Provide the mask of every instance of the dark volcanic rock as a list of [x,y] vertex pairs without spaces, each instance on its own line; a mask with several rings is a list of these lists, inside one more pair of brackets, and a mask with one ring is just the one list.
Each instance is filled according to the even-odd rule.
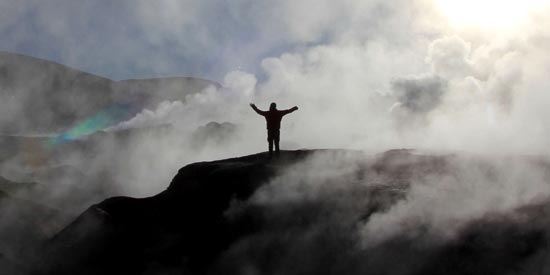
[[153,197],[140,199],[121,197],[111,198],[91,207],[70,225],[56,236],[52,243],[53,249],[59,256],[54,265],[55,272],[78,273],[88,271],[105,274],[106,272],[130,274],[145,270],[147,262],[161,262],[171,266],[187,265],[194,270],[202,270],[223,249],[227,246],[237,232],[232,232],[223,214],[233,199],[245,199],[251,195],[254,190],[267,181],[282,166],[298,161],[307,156],[308,152],[283,152],[281,159],[271,160],[263,153],[240,158],[192,164],[181,169],[171,183],[167,190]]
[[[357,152],[334,150],[316,151],[283,151],[279,158],[270,159],[265,153],[224,160],[191,164],[181,169],[164,192],[149,198],[114,197],[92,206],[56,236],[47,246],[39,273],[50,274],[534,274],[548,270],[542,259],[549,255],[547,247],[550,205],[546,198],[500,214],[490,212],[454,228],[456,235],[444,241],[433,235],[421,219],[413,234],[399,234],[370,245],[361,245],[362,240],[379,237],[362,234],[359,228],[369,221],[374,214],[384,213],[399,202],[406,201],[412,182],[428,178],[458,177],[456,157],[451,155],[434,156],[417,154],[408,150],[395,150],[373,157]],[[487,166],[487,176],[494,177],[491,167],[485,160],[477,159],[480,169]],[[519,162],[534,162],[528,158]]]

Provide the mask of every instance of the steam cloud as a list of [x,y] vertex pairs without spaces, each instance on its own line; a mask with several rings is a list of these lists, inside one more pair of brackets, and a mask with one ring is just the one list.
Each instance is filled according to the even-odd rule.
[[[550,33],[549,18],[533,15],[524,32],[486,38],[469,31],[455,31],[440,17],[430,1],[299,1],[208,1],[104,1],[80,3],[66,0],[44,1],[0,1],[0,48],[45,57],[88,71],[119,79],[148,76],[193,75],[222,80],[222,88],[212,86],[180,100],[166,100],[155,108],[143,110],[134,117],[106,130],[108,134],[151,128],[127,139],[106,138],[95,144],[92,156],[69,155],[54,159],[56,165],[71,164],[109,182],[107,194],[152,195],[163,189],[179,168],[188,163],[246,154],[265,150],[265,122],[248,108],[248,102],[255,102],[263,110],[274,100],[282,109],[298,105],[301,110],[283,119],[282,148],[345,148],[376,152],[405,147],[498,154],[548,154],[550,130],[548,80]],[[352,233],[358,238],[375,235],[381,239],[364,241],[368,248],[399,234],[413,234],[425,225],[435,234],[454,234],[441,230],[454,221],[467,222],[489,212],[509,210],[524,205],[539,196],[547,196],[548,187],[537,169],[496,165],[496,180],[478,172],[466,162],[458,164],[454,178],[423,179],[415,182],[400,201],[381,214],[376,215]],[[348,157],[336,160],[344,167],[331,167],[332,162],[321,159],[305,163],[273,180],[273,190],[261,190],[250,203],[272,203],[287,200],[318,198],[329,200],[323,193],[340,191],[350,196],[353,183],[346,180]],[[198,128],[212,121],[233,123],[236,130],[206,146],[198,146],[190,141]],[[1,91],[0,122],[6,124],[10,113],[23,108],[16,91]],[[293,190],[296,181],[316,182],[319,170],[333,177],[342,177],[341,186],[306,186],[299,192]],[[17,176],[23,156],[2,163],[2,173]],[[419,217],[425,224],[406,223],[408,217]],[[162,132],[154,127],[168,125]],[[354,207],[343,203],[339,207]]]
[[[348,152],[319,152],[305,161],[283,171],[267,185],[261,188],[246,202],[235,202],[225,213],[230,220],[251,214],[261,229],[240,239],[224,252],[215,268],[235,273],[261,273],[273,271],[288,274],[313,273],[380,274],[475,274],[508,272],[513,269],[516,275],[547,271],[549,267],[544,259],[549,254],[546,245],[528,239],[539,234],[548,237],[548,219],[539,219],[537,209],[547,207],[549,191],[547,166],[533,158],[519,158],[485,157],[463,154],[459,156],[445,155],[427,157],[418,152],[412,154],[396,152],[372,157],[362,153]],[[495,259],[509,259],[508,264]],[[466,257],[464,250],[469,251],[471,258]],[[482,247],[469,250],[469,245]],[[277,253],[278,257],[271,257],[272,253]],[[499,264],[487,264],[496,260]]]

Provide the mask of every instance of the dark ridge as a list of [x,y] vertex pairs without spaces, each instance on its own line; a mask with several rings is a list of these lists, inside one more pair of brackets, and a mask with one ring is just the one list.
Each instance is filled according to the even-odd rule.
[[147,262],[146,258],[151,257],[155,260],[178,264],[182,257],[188,258],[190,268],[196,270],[204,268],[236,235],[224,219],[223,214],[233,200],[245,200],[260,186],[266,183],[278,170],[302,160],[315,151],[284,151],[278,159],[271,159],[264,153],[217,161],[195,163],[183,167],[174,178],[167,190],[153,197],[139,199],[126,197],[114,197],[92,206],[53,239],[51,245],[54,255],[64,255],[53,259],[56,274],[85,271],[113,274],[119,272],[126,274],[143,271],[142,263]]
[[[181,168],[166,190],[152,197],[145,198],[113,197],[92,206],[55,236],[44,249],[37,274],[243,274],[249,272],[257,274],[536,274],[527,272],[538,266],[537,260],[547,247],[550,203],[544,199],[508,213],[490,213],[463,226],[452,241],[444,242],[429,239],[429,234],[421,230],[414,236],[397,236],[373,247],[361,247],[356,226],[368,221],[374,213],[383,213],[396,202],[406,199],[407,191],[414,180],[428,177],[454,175],[456,157],[451,155],[429,156],[406,150],[392,151],[372,157],[358,151],[334,150],[300,150],[296,151],[282,151],[279,158],[271,158],[265,153],[209,162],[194,163]],[[252,203],[250,198],[260,190],[268,191],[275,186],[270,181],[285,171],[304,172],[303,178],[293,179],[326,181],[327,186],[320,185],[317,197],[263,204]],[[343,163],[342,169],[352,166],[356,168],[348,177],[347,190],[338,189],[343,184],[341,176],[309,177],[301,164],[317,160]],[[371,185],[353,184],[367,178],[376,179]]]
[[5,61],[10,59],[15,61],[19,63],[27,63],[24,65],[30,65],[34,66],[47,67],[51,68],[56,67],[60,70],[64,70],[77,72],[91,76],[98,79],[111,80],[108,78],[104,77],[93,74],[86,72],[80,70],[57,62],[41,58],[31,56],[12,52],[0,51],[0,60]]

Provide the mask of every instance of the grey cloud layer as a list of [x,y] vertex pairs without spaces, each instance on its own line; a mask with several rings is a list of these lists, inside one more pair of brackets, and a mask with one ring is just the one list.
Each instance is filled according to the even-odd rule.
[[209,78],[220,79],[228,71],[239,67],[256,72],[261,59],[295,49],[337,40],[352,40],[385,36],[405,43],[412,35],[408,26],[416,22],[414,16],[420,9],[409,1],[395,1],[390,5],[382,1],[299,1],[221,1],[217,0],[193,1],[164,0],[158,1],[77,1],[59,0],[47,1],[23,0],[23,1],[2,1],[2,15],[0,23],[1,49],[29,54],[53,60],[115,79],[161,75],[198,75]]

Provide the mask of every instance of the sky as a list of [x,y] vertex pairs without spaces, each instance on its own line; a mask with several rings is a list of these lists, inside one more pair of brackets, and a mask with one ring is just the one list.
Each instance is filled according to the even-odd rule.
[[[0,3],[1,12],[0,31],[2,38],[0,49],[52,60],[109,78],[119,79],[182,75],[197,76],[218,80],[228,71],[239,68],[255,70],[262,58],[279,54],[287,50],[305,45],[322,43],[324,30],[314,35],[308,35],[308,28],[326,28],[324,20],[313,18],[311,22],[305,22],[304,30],[293,31],[282,16],[289,12],[290,2],[278,6],[268,2],[240,1],[229,2],[225,1],[127,1],[71,1],[67,0],[37,1],[30,0],[18,1],[5,0]],[[292,20],[301,20],[297,13]],[[324,24],[320,26],[312,26],[318,23]]]
[[385,42],[391,47],[411,47],[423,39],[428,40],[446,34],[466,34],[481,41],[468,41],[481,43],[487,33],[492,36],[503,28],[512,29],[543,6],[545,1],[535,0],[521,1],[522,8],[516,7],[520,1],[459,1],[440,0],[388,1],[363,1],[347,0],[336,3],[331,1],[253,1],[249,0],[227,1],[218,0],[196,1],[183,0],[137,1],[126,0],[116,1],[101,0],[95,1],[47,0],[1,0],[0,5],[0,50],[20,53],[55,61],[86,71],[114,79],[140,78],[162,76],[198,76],[219,81],[230,71],[239,69],[262,76],[261,61],[266,58],[275,57],[287,52],[300,52],[312,47],[340,43],[351,40],[358,43],[376,40]]

